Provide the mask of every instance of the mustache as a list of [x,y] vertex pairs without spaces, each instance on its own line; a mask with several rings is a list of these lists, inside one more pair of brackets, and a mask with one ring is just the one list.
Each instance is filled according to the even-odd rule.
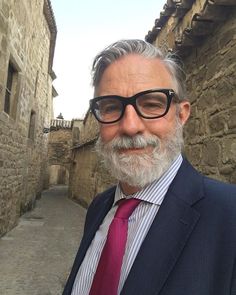
[[160,140],[158,136],[152,135],[149,136],[137,135],[131,137],[126,135],[125,135],[114,138],[111,142],[105,144],[101,142],[100,142],[103,146],[103,147],[117,151],[121,149],[140,148],[145,148],[149,146],[151,146],[155,148],[160,147]]

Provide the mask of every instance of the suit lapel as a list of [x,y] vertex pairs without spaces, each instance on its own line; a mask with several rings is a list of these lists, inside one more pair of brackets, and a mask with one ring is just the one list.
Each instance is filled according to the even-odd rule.
[[159,294],[159,293],[180,256],[183,249],[200,217],[200,213],[193,208],[193,204],[200,200],[203,196],[202,187],[202,178],[185,160],[170,187],[167,194],[141,247],[129,274],[121,293],[122,295],[135,294]]
[[103,198],[101,202],[97,201],[95,205],[91,208],[90,212],[88,212],[89,216],[88,217],[89,221],[85,229],[85,235],[83,239],[85,241],[83,241],[85,248],[85,253],[96,233],[96,232],[103,221],[108,212],[111,208],[114,201],[115,188],[113,186],[113,188],[109,190],[109,192],[103,195],[102,194]]
[[113,204],[114,198],[115,188],[113,187],[96,199],[88,211],[87,216],[85,227],[84,234],[71,271],[64,290],[63,295],[70,295],[72,290],[75,279],[79,268],[83,260],[88,248],[91,243],[94,236],[100,225]]

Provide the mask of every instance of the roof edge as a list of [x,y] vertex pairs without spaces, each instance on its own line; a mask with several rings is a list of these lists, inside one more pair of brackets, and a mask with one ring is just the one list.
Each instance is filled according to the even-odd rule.
[[44,0],[43,12],[48,25],[51,36],[50,41],[49,63],[48,66],[48,73],[51,75],[53,72],[52,68],[54,55],[55,49],[57,32],[57,28],[54,14],[50,0]]

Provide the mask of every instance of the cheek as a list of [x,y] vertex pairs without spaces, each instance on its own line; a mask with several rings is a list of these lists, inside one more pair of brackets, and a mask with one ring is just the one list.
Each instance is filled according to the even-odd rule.
[[146,124],[146,129],[148,132],[150,134],[158,136],[161,139],[165,139],[168,135],[172,133],[174,128],[175,128],[175,122],[173,121],[169,121],[164,118],[151,122],[147,125]]
[[165,127],[159,125],[158,127],[154,126],[152,126],[152,127],[148,129],[149,133],[149,134],[158,136],[161,139],[165,137],[166,132],[166,128],[163,128]]
[[118,128],[117,127],[113,125],[114,126],[110,125],[101,125],[100,128],[100,135],[103,142],[106,143],[110,141],[116,136],[117,130]]

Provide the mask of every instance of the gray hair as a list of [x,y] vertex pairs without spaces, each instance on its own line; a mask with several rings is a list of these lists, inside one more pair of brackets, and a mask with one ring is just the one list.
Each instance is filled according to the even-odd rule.
[[93,62],[92,69],[92,84],[95,88],[98,86],[102,76],[106,68],[115,61],[120,59],[122,57],[131,54],[138,54],[147,58],[151,59],[156,58],[162,61],[165,65],[167,69],[172,77],[173,81],[176,86],[176,90],[178,97],[181,101],[186,100],[185,75],[182,65],[179,59],[176,55],[169,53],[165,54],[159,49],[153,45],[149,43],[142,40],[136,39],[131,39],[129,40],[121,40],[114,43],[107,47],[96,56]]

